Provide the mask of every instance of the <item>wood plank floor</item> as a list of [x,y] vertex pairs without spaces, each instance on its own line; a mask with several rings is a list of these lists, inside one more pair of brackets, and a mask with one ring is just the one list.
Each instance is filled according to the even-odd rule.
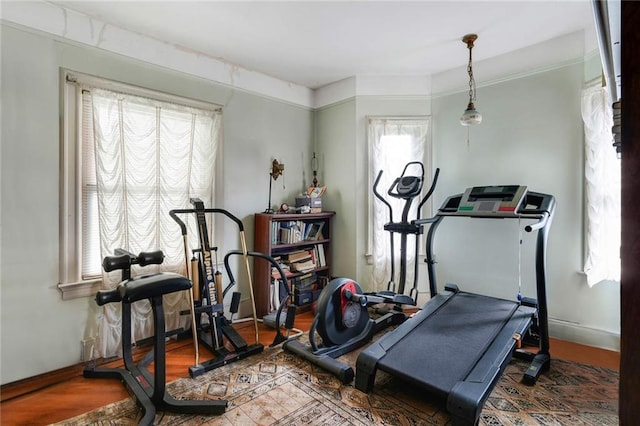
[[[130,396],[125,388],[118,380],[97,379],[85,379],[82,375],[82,366],[69,367],[64,373],[56,372],[2,387],[0,409],[0,425],[43,425],[64,420]],[[553,339],[550,342],[552,357],[604,367],[618,371],[619,367],[619,353]],[[188,367],[194,363],[194,350],[190,339],[170,342],[167,347],[167,382],[183,377],[188,377]],[[248,343],[255,340],[253,322],[235,325]],[[296,316],[296,328],[308,330],[313,319],[311,313],[307,312]],[[275,332],[260,325],[260,340],[266,347],[272,342]],[[201,347],[200,354],[202,361],[211,358],[211,353]],[[109,363],[108,366],[121,366],[120,360]]]

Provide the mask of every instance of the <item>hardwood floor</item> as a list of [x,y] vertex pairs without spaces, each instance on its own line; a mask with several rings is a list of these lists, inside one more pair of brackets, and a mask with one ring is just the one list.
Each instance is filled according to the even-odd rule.
[[[64,420],[130,396],[125,388],[118,380],[86,379],[82,376],[82,366],[78,365],[61,371],[3,386],[0,394],[2,401],[0,405],[0,425],[43,425]],[[575,361],[603,367],[618,371],[619,367],[619,353],[558,340],[552,339],[550,345],[553,358]],[[194,351],[190,338],[178,341],[171,341],[167,347],[167,382],[188,376],[187,367],[194,364]],[[249,322],[235,326],[249,343],[255,340],[253,324]],[[313,318],[311,312],[299,314],[296,318],[296,328],[308,330]],[[266,347],[272,342],[275,332],[260,324],[260,340]],[[202,347],[200,353],[201,359],[209,359],[212,354]],[[147,347],[134,353],[138,358],[146,353]],[[117,359],[106,366],[119,366],[122,362]]]

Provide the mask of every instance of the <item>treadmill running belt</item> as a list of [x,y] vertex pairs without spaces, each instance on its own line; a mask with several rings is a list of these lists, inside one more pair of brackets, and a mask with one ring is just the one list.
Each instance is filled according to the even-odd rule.
[[379,360],[378,367],[396,376],[416,382],[432,391],[446,396],[457,382],[464,379],[517,308],[518,304],[514,302],[471,293],[459,292],[437,311],[428,317],[395,345]]

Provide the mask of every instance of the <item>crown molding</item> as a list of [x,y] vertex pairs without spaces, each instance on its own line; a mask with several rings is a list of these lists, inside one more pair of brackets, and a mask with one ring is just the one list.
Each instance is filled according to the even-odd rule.
[[15,25],[46,34],[56,39],[92,47],[191,75],[245,91],[309,108],[313,106],[314,93],[312,89],[243,68],[235,64],[169,43],[163,42],[98,20],[68,9],[42,1],[26,1],[24,2],[3,2],[1,20],[3,24]]

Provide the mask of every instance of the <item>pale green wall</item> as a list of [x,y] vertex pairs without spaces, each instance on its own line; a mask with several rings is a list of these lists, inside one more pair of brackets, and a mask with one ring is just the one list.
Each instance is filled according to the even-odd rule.
[[356,138],[356,130],[354,126],[356,107],[354,98],[328,107],[318,110],[315,117],[316,150],[319,156],[319,183],[328,187],[323,200],[323,208],[338,212],[333,220],[332,251],[332,274],[336,276],[349,277],[356,277],[356,264],[358,255],[356,238],[354,231],[356,224],[356,214],[357,192],[355,184],[357,178],[355,165],[356,159],[356,148],[354,142]]
[[[436,203],[441,203],[446,196],[462,192],[467,187],[481,185],[522,184],[535,191],[553,194],[557,201],[557,209],[550,233],[548,249],[548,300],[551,332],[554,336],[591,345],[619,349],[619,285],[610,281],[589,288],[582,270],[583,261],[584,193],[583,176],[584,148],[580,104],[584,80],[594,74],[590,60],[586,65],[582,62],[541,73],[479,88],[476,106],[483,115],[483,124],[471,128],[470,146],[466,145],[466,129],[459,125],[458,119],[466,103],[466,93],[435,98],[432,103],[434,127],[435,163],[442,168],[441,179],[435,194]],[[498,221],[459,220],[443,221],[437,233],[435,247],[439,286],[447,282],[457,282],[464,288],[512,298],[517,293],[518,237],[517,224],[502,224]],[[535,296],[533,261],[535,244],[533,236],[525,235],[522,269],[523,285],[528,295]]]
[[[367,199],[371,189],[367,180],[366,119],[367,115],[432,115],[433,166],[441,169],[439,183],[433,197],[434,207],[438,208],[447,196],[463,192],[465,188],[477,185],[524,184],[532,190],[556,195],[558,206],[548,245],[548,304],[552,336],[589,345],[619,350],[619,285],[608,281],[589,289],[582,271],[583,253],[583,136],[580,109],[581,92],[584,82],[598,76],[597,56],[530,75],[516,77],[480,87],[476,105],[484,117],[483,124],[470,128],[470,142],[467,146],[467,129],[461,126],[458,120],[467,103],[467,93],[462,91],[419,101],[412,97],[388,99],[361,96],[352,101],[322,108],[316,128],[318,148],[338,152],[331,168],[337,176],[342,176],[337,197],[330,193],[327,200],[342,218],[335,245],[336,273],[350,276],[369,289],[371,269],[366,263]],[[516,297],[518,290],[518,221],[451,220],[445,220],[438,230],[435,241],[438,282],[441,289],[446,282],[457,282],[461,288],[508,298]],[[525,234],[522,255],[523,295],[535,297],[534,251],[536,238]],[[426,270],[421,266],[419,290],[425,293],[428,289]]]
[[[224,105],[223,189],[223,207],[244,220],[249,248],[253,246],[253,213],[263,211],[267,205],[270,161],[275,157],[286,164],[284,190],[280,179],[273,187],[273,204],[291,200],[303,189],[302,171],[311,167],[300,158],[310,158],[313,138],[311,110],[239,91],[203,79],[195,78],[96,49],[55,40],[49,37],[1,25],[2,84],[1,179],[2,188],[1,295],[1,378],[3,384],[74,364],[80,362],[80,341],[91,332],[89,326],[98,309],[90,298],[62,301],[58,288],[58,260],[60,67],[66,68],[122,82]],[[225,225],[225,250],[239,248],[236,228]]]

